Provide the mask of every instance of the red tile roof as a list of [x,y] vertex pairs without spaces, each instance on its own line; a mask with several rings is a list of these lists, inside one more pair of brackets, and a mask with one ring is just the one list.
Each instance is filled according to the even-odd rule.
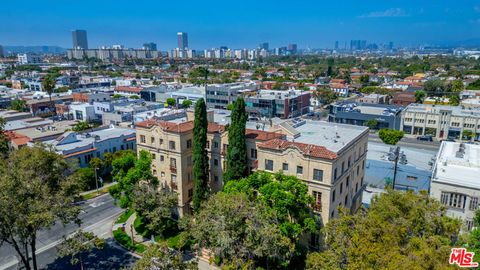
[[282,138],[285,136],[284,135],[280,133],[270,132],[258,130],[250,129],[246,129],[246,138],[249,139],[253,139],[257,140],[264,141],[270,140],[276,138]]
[[[154,119],[149,119],[142,122],[137,123],[135,126],[145,128],[150,128],[154,126],[161,126],[164,131],[178,133],[182,133],[192,131],[194,126],[194,121],[189,121],[178,123],[170,122],[162,120]],[[213,123],[208,123],[208,133],[221,133],[225,131],[225,126]]]
[[273,139],[263,143],[258,146],[261,148],[279,150],[283,151],[289,148],[296,148],[305,155],[320,158],[332,160],[337,158],[337,154],[329,150],[323,146],[319,146],[315,145],[288,141],[280,139]]
[[22,134],[17,133],[13,131],[6,131],[5,134],[7,138],[7,139],[18,146],[25,145],[30,141],[31,141],[31,138]]
[[66,158],[82,154],[91,152],[97,150],[97,148],[92,148],[88,149],[72,153],[64,155],[65,159]]

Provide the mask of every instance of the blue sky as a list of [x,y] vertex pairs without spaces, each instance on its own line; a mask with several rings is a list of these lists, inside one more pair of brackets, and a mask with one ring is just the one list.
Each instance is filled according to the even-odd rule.
[[275,47],[296,42],[300,48],[311,48],[332,47],[336,39],[342,42],[354,39],[364,39],[378,43],[392,41],[400,45],[440,44],[451,43],[468,40],[476,40],[480,43],[480,0],[459,0],[455,1],[443,0],[346,0],[336,1],[314,0],[281,0],[197,1],[183,0],[179,1],[145,0],[128,1],[124,0],[55,0],[7,0],[1,1],[0,34],[0,45],[57,45],[71,48],[71,29],[87,29],[90,48],[104,45],[121,44],[131,47],[140,47],[144,42],[151,41],[156,42],[161,50],[176,47],[176,31],[188,31],[190,47],[200,49],[226,45],[233,48],[254,47],[259,43],[265,41],[269,42],[271,47]]

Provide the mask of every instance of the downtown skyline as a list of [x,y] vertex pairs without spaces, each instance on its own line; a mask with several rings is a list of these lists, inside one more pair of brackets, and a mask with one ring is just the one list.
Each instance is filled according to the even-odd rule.
[[66,3],[26,1],[20,3],[10,2],[4,3],[4,18],[0,31],[0,45],[56,45],[66,48],[72,48],[70,32],[75,29],[87,29],[90,48],[96,48],[106,45],[121,44],[127,47],[140,48],[144,42],[155,42],[160,50],[166,50],[177,47],[176,32],[188,32],[191,49],[203,49],[217,47],[224,45],[233,48],[252,48],[263,42],[269,42],[272,48],[295,42],[301,49],[310,48],[333,48],[335,41],[348,42],[353,39],[360,39],[378,43],[387,43],[392,41],[399,46],[440,45],[462,45],[466,40],[468,45],[480,45],[480,3],[468,0],[457,1],[455,6],[431,0],[420,3],[412,1],[371,1],[360,6],[352,4],[354,0],[346,0],[341,3],[317,3],[313,1],[304,1],[292,3],[280,3],[272,1],[264,1],[260,4],[250,0],[237,5],[213,0],[207,5],[200,5],[192,1],[187,1],[180,7],[175,3],[165,3],[159,4],[141,0],[129,5],[124,5],[124,1],[104,1],[98,3],[88,0],[75,7]]

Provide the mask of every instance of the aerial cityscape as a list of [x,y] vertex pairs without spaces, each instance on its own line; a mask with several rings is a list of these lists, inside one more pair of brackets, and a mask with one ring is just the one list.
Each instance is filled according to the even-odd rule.
[[0,31],[0,270],[27,269],[132,269],[136,270],[181,269],[308,269],[436,269],[479,268],[480,253],[480,2],[468,0],[453,3],[438,1],[347,1],[339,2],[307,1],[175,2],[88,0],[76,3],[45,0],[2,3],[2,23]]

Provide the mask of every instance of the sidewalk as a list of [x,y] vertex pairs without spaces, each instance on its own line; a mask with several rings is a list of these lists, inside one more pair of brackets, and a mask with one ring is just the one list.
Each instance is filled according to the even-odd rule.
[[[109,183],[104,185],[98,189],[99,193],[100,193],[102,189],[108,188],[118,183],[116,182],[112,182],[114,183]],[[97,192],[97,190],[95,189],[93,190],[91,190],[80,193],[81,197],[82,196],[90,194]]]

